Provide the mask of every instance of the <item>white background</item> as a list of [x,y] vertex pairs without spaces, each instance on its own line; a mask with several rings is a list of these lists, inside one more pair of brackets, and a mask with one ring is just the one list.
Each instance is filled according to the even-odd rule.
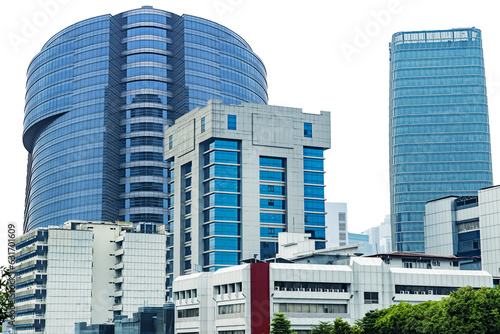
[[27,154],[21,143],[26,73],[29,62],[51,36],[69,25],[88,18],[104,14],[114,14],[147,5],[179,14],[187,13],[215,21],[240,34],[263,60],[268,72],[269,104],[302,108],[306,112],[332,111],[332,149],[326,154],[326,196],[328,201],[347,202],[349,228],[350,232],[359,232],[380,223],[389,212],[388,129],[389,42],[393,33],[401,31],[444,29],[475,26],[483,31],[483,44],[487,79],[494,172],[499,168],[495,163],[500,148],[498,144],[500,85],[499,44],[500,22],[495,1],[357,0],[346,1],[328,0],[162,0],[137,1],[133,0],[111,1],[99,0],[24,0],[20,1],[5,1],[0,12],[1,46],[0,98],[1,102],[0,141],[1,148],[0,173],[0,264],[6,264],[7,223],[15,222],[18,235],[22,230]]

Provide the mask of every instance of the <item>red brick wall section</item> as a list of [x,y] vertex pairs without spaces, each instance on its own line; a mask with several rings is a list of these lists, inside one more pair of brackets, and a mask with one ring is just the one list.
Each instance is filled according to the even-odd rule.
[[251,334],[269,334],[270,328],[270,298],[269,275],[269,263],[250,263],[251,275]]

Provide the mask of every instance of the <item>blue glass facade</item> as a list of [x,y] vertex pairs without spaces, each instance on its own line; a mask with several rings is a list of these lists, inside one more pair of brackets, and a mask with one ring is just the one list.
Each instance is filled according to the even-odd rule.
[[224,266],[239,264],[241,257],[241,210],[240,203],[241,199],[240,188],[241,151],[239,141],[216,139],[211,139],[203,144],[203,159],[204,163],[203,172],[204,177],[203,184],[203,199],[204,203],[203,216],[203,230],[204,236],[203,243],[204,271],[214,271]]
[[260,197],[259,203],[260,209],[260,253],[261,259],[274,258],[278,250],[278,232],[286,232],[286,214],[287,210],[286,195],[286,164],[287,160],[283,158],[259,156],[259,173],[260,185],[259,183]]
[[181,16],[147,7],[113,15],[105,15],[82,21],[63,30],[50,39],[30,64],[28,72],[23,141],[25,148],[29,151],[24,231],[48,225],[60,225],[69,219],[110,221],[119,220],[164,223],[168,221],[168,196],[164,190],[168,183],[168,164],[163,159],[163,128],[176,118],[214,98],[231,105],[246,102],[267,104],[266,72],[263,64],[243,39],[228,29],[213,22],[188,15]]
[[[325,218],[326,212],[324,190],[324,164],[323,149],[319,148],[303,147],[303,154],[304,186],[304,233],[311,233],[311,239],[316,239],[316,249],[324,249],[326,246],[326,222]],[[304,137],[312,137],[312,127],[311,123],[304,123]]]
[[390,46],[390,166],[391,217],[393,236],[393,250],[398,251],[424,252],[424,208],[427,201],[450,195],[462,196],[477,195],[477,190],[492,185],[492,174],[487,99],[481,36],[481,30],[472,28],[438,31],[404,32],[394,34]]

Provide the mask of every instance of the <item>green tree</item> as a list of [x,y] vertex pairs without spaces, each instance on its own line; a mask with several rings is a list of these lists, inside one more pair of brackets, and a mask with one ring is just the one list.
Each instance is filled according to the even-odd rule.
[[362,333],[361,329],[357,327],[351,327],[349,323],[346,321],[342,320],[342,317],[334,319],[333,328],[330,334],[353,334]]
[[273,334],[297,334],[291,328],[291,324],[289,320],[284,315],[284,313],[279,312],[281,313],[277,313],[273,314],[274,317],[271,323],[271,329],[270,333]]
[[368,311],[362,319],[356,321],[356,325],[361,329],[362,329],[364,334],[378,334],[378,330],[375,327],[376,320],[385,315],[388,311],[388,309],[384,309],[380,310],[377,309]]
[[319,325],[313,326],[311,330],[311,334],[330,334],[333,329],[333,324],[330,322],[324,322],[320,321]]
[[0,330],[2,330],[2,324],[5,320],[9,318],[9,313],[13,308],[14,304],[12,300],[9,299],[11,293],[9,289],[12,285],[8,283],[13,279],[12,275],[9,270],[5,267],[1,266],[0,269]]
[[448,333],[453,334],[463,333],[474,334],[489,334],[500,333],[500,288],[483,288],[476,290],[470,287],[459,289],[440,301],[429,301],[415,305],[407,303],[401,303],[382,310],[369,311],[362,320],[355,322],[365,334],[411,334],[415,333],[438,334]]
[[500,333],[500,316],[499,312],[500,306],[500,287],[490,288],[482,288],[476,291],[471,287],[464,287],[450,294],[450,297],[442,300],[442,314],[441,321],[442,327],[447,329],[449,333],[462,333],[477,334],[482,333],[487,334]]

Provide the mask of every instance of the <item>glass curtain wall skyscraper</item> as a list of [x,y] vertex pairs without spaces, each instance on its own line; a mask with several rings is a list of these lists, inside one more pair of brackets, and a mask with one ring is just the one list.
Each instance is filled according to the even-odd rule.
[[60,225],[69,219],[111,221],[120,220],[137,222],[141,221],[164,223],[168,222],[168,164],[163,159],[163,128],[176,118],[214,98],[229,104],[252,103],[267,104],[266,70],[262,62],[242,38],[227,28],[205,19],[187,15],[180,16],[146,6],[115,15],[103,15],[76,23],[53,36],[31,62],[28,72],[23,141],[25,147],[29,153],[25,209],[24,231],[51,225]]
[[450,195],[459,196],[477,195],[477,190],[492,185],[492,173],[486,83],[481,36],[481,30],[474,28],[434,31],[402,32],[393,35],[390,45],[390,177],[391,217],[394,251],[424,252],[424,214],[426,201]]

